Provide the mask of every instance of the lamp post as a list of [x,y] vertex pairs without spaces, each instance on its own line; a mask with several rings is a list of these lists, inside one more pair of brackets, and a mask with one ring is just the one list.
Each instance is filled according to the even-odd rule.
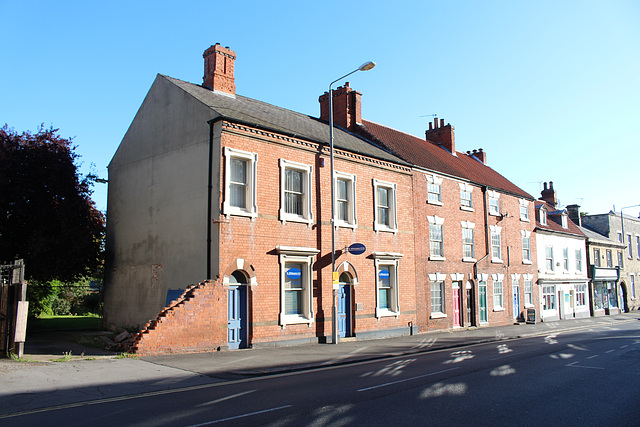
[[367,71],[375,67],[375,62],[369,61],[349,73],[331,82],[329,86],[330,143],[330,161],[331,183],[331,220],[330,220],[332,236],[332,250],[331,254],[332,262],[332,338],[332,344],[337,344],[339,338],[337,319],[337,311],[336,298],[337,294],[338,278],[336,278],[335,253],[335,185],[334,162],[334,124],[332,94],[332,85],[337,82],[359,71]]

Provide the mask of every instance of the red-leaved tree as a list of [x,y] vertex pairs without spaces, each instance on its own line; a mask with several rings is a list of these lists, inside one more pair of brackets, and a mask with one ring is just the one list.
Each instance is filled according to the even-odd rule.
[[97,209],[91,198],[91,183],[89,178],[82,178],[78,172],[75,162],[77,158],[70,140],[60,137],[57,129],[45,129],[41,126],[37,133],[24,132],[19,134],[5,125],[0,131],[0,261],[6,262],[21,258],[26,262],[26,277],[43,282],[55,279],[67,282],[86,275],[94,275],[101,265],[105,222],[104,215]]

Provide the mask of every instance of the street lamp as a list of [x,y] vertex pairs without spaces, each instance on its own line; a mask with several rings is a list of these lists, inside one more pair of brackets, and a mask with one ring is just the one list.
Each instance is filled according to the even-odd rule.
[[332,94],[332,85],[354,73],[360,71],[368,71],[375,67],[375,62],[369,61],[349,73],[331,82],[329,86],[330,144],[330,160],[331,182],[331,220],[330,220],[332,235],[332,288],[333,299],[332,308],[332,343],[337,345],[338,341],[337,307],[336,302],[338,278],[336,278],[335,253],[335,189],[334,158],[334,124]]

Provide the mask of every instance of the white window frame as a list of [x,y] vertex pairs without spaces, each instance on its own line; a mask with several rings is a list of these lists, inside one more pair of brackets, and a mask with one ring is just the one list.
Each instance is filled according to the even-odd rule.
[[594,248],[593,251],[593,265],[597,267],[600,267],[601,265],[601,259],[600,252],[600,248]]
[[[502,256],[501,258],[502,253],[501,248],[501,231],[502,227],[493,225],[490,225],[490,234],[491,262],[496,263],[503,263]],[[498,248],[497,249],[497,256],[496,258],[494,249]],[[494,239],[494,235],[497,239],[497,245]]]
[[640,259],[640,236],[638,235],[636,235],[636,254],[638,259]]
[[[340,172],[335,172],[335,180],[334,184],[336,189],[335,194],[336,217],[334,220],[335,227],[357,228],[356,179],[356,175]],[[346,221],[339,219],[339,209],[338,186],[339,179],[347,182],[347,198],[348,220]]]
[[430,297],[433,288],[434,284],[438,283],[440,284],[441,300],[441,311],[433,311],[433,301],[431,298],[430,305],[430,318],[434,319],[439,318],[446,318],[446,288],[445,286],[446,274],[442,273],[429,273],[428,277],[431,284],[430,291]]
[[546,226],[547,224],[547,212],[545,207],[543,206],[541,206],[539,210],[539,220],[540,224]]
[[545,268],[547,272],[551,272],[555,271],[555,267],[554,250],[553,246],[549,245],[545,245]]
[[529,222],[529,201],[525,199],[519,199],[520,220],[524,222]]
[[533,279],[532,281],[533,275],[528,273],[523,275],[524,295],[524,302],[525,308],[529,308],[534,307],[533,296]]
[[[396,184],[373,179],[374,195],[374,230],[378,232],[382,231],[395,233],[398,231],[397,220],[397,211],[396,192],[397,188]],[[388,188],[391,192],[389,211],[389,225],[379,223],[378,212],[378,187]]]
[[[504,311],[504,274],[492,274],[493,284],[493,311]],[[495,291],[500,290],[500,293]],[[499,302],[497,299],[499,296]]]
[[635,276],[632,272],[630,275],[631,293],[631,299],[633,300],[637,299],[635,297],[635,284],[636,286],[635,280]]
[[587,285],[585,284],[577,284],[575,287],[576,291],[575,304],[580,307],[588,305],[587,304]]
[[532,265],[531,254],[531,231],[527,230],[521,230],[522,244],[522,264]]
[[[461,200],[460,205],[460,209],[463,210],[472,212],[474,211],[473,204],[473,198],[472,196],[473,186],[467,183],[459,183],[460,193],[460,198]],[[463,201],[468,200],[468,206]],[[465,195],[468,195],[468,199],[466,197]]]
[[[225,165],[225,184],[223,208],[223,213],[225,216],[234,215],[251,217],[253,221],[258,216],[257,201],[257,168],[258,154],[239,150],[228,147],[224,147]],[[247,170],[245,198],[245,208],[238,207],[231,204],[231,159],[239,159],[247,162]]]
[[567,214],[563,212],[561,216],[561,226],[566,229],[568,228],[568,216]]
[[[475,262],[475,232],[474,234],[475,223],[467,221],[461,221],[462,235],[462,248],[463,262]],[[465,248],[470,246],[470,257],[465,255]],[[470,232],[470,243],[465,235],[465,231],[468,235]]]
[[612,249],[606,249],[605,252],[606,263],[608,268],[612,268],[613,266],[613,254]]
[[632,236],[631,234],[627,234],[628,248],[628,258],[631,259],[633,258],[632,245]]
[[[305,223],[310,227],[313,222],[312,199],[312,174],[313,166],[291,161],[284,159],[280,159],[280,219],[283,223],[290,222],[298,222]],[[295,170],[303,173],[303,179],[302,188],[303,192],[302,199],[302,215],[295,214],[286,212],[286,204],[285,200],[286,170]]]
[[[542,285],[542,300],[541,302],[543,311],[556,310],[557,305],[556,300],[556,285]],[[550,307],[545,304],[548,300]]]
[[[434,260],[438,261],[445,260],[444,253],[444,229],[443,225],[444,221],[444,218],[436,216],[426,216],[429,224],[429,260]],[[432,252],[433,248],[434,241],[432,241],[432,230],[435,228],[439,228],[441,237],[442,238],[439,242],[440,253],[436,254]]]
[[441,206],[443,205],[442,198],[442,186],[443,178],[436,175],[425,175],[427,182],[427,203],[430,204]]
[[492,216],[500,216],[500,193],[496,191],[492,190],[487,190],[488,202],[488,214]]
[[[446,315],[445,310],[445,281],[432,281],[430,290],[431,294],[431,318],[444,317],[440,315]],[[439,304],[434,305],[434,297],[439,295]]]
[[[312,269],[313,263],[313,258],[319,253],[319,249],[302,247],[277,246],[276,249],[279,255],[280,271],[280,305],[279,324],[283,327],[290,324],[310,324],[314,322],[313,301],[313,273]],[[302,292],[302,313],[296,315],[286,314],[286,264],[293,263],[302,264],[301,275],[303,289]]]
[[575,249],[575,262],[576,260],[575,267],[577,272],[581,272],[582,270],[582,253],[581,249]]
[[[372,255],[374,259],[375,273],[375,297],[376,305],[375,314],[376,318],[387,317],[398,317],[400,313],[399,294],[399,261],[404,254],[383,252],[374,252]],[[390,275],[389,277],[390,283],[390,299],[388,308],[381,308],[379,299],[380,279],[379,275],[380,267],[388,267]]]
[[569,270],[569,249],[568,247],[564,247],[563,250],[563,270],[564,272],[568,272]]

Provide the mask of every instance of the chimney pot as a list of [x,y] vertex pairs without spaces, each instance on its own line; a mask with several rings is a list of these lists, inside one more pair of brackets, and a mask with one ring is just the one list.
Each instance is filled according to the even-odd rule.
[[445,123],[444,119],[440,119],[440,127],[443,128],[444,126],[444,121]]

